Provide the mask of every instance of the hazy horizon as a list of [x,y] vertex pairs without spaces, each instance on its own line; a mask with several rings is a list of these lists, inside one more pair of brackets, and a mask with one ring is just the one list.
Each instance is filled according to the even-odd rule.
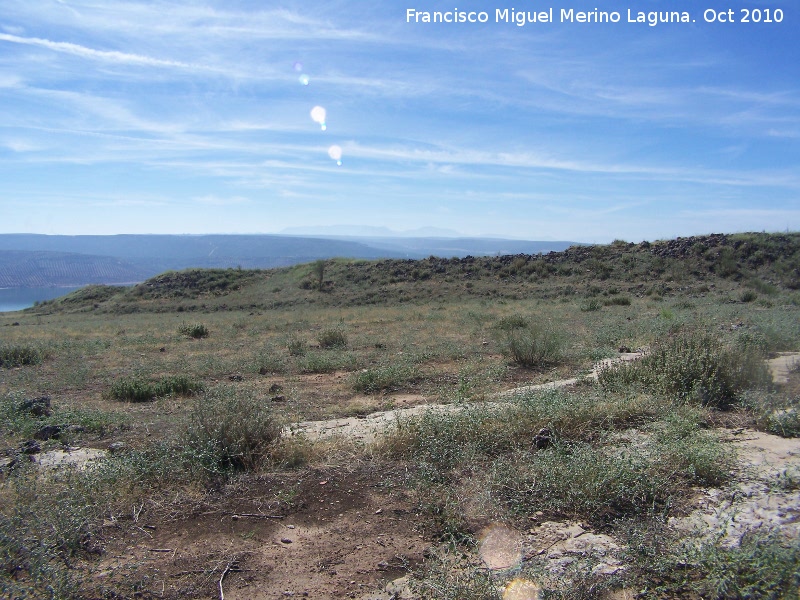
[[[551,6],[555,22],[540,21],[551,5],[535,5],[537,22],[515,23],[511,4],[430,2],[412,7],[395,3],[287,1],[124,2],[105,0],[6,0],[0,20],[0,204],[3,233],[84,234],[271,234],[349,227],[354,230],[449,231],[456,236],[594,242],[655,240],[700,234],[800,230],[800,18],[790,2],[755,7],[750,4],[672,2],[665,16],[689,22],[649,23],[653,1],[634,7],[612,0],[601,6],[581,0]],[[562,11],[586,11],[589,21],[618,13],[619,23],[564,21]],[[411,11],[444,12],[462,23],[426,23]],[[469,23],[470,11],[486,15],[486,23]],[[642,10],[646,22],[628,22]]]

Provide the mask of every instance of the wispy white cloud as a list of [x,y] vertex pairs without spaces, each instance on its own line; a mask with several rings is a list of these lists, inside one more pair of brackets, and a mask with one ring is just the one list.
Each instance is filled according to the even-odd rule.
[[0,41],[18,44],[41,47],[52,51],[76,56],[92,60],[115,63],[153,67],[163,67],[194,70],[213,70],[203,66],[171,60],[160,59],[147,56],[116,51],[99,50],[68,42],[58,42],[40,38],[23,37],[15,35],[0,33]]
[[16,139],[11,139],[1,143],[2,145],[16,153],[22,153],[33,152],[41,149],[41,146],[28,140]]
[[251,202],[249,198],[242,196],[221,197],[214,195],[207,195],[193,198],[193,201],[201,205],[220,206],[228,206],[246,204]]

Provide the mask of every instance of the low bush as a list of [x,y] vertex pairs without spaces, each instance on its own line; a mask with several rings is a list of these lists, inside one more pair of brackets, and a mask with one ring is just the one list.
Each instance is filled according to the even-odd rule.
[[369,368],[355,374],[352,380],[352,386],[355,391],[367,393],[377,393],[383,391],[389,391],[399,389],[414,381],[414,371],[410,366],[402,364],[396,364]]
[[655,344],[651,352],[639,361],[614,366],[603,370],[599,375],[599,382],[605,389],[612,389],[621,385],[638,385],[681,402],[728,408],[734,404],[744,391],[750,388],[767,385],[770,379],[763,357],[756,347],[750,346],[727,347],[719,340],[706,334],[694,333],[668,337]]
[[595,299],[591,299],[586,303],[581,305],[580,310],[583,312],[591,312],[598,311],[602,308],[603,304],[599,300]]
[[271,410],[267,400],[250,395],[243,395],[234,388],[219,388],[211,391],[196,401],[188,417],[184,435],[186,447],[207,472],[217,475],[232,470],[254,469],[267,454],[271,446],[280,436],[282,426]]
[[527,367],[542,367],[558,363],[562,359],[565,342],[564,336],[551,327],[537,324],[530,324],[526,327],[512,329],[504,333],[500,343],[503,353],[519,365]]
[[325,329],[318,335],[317,339],[321,348],[326,349],[343,348],[347,348],[347,337],[344,331],[340,329]]
[[307,345],[305,341],[299,338],[295,337],[291,337],[286,341],[287,350],[291,356],[305,356],[307,349]]
[[196,339],[208,337],[210,333],[206,325],[199,323],[190,324],[184,323],[179,327],[178,332],[183,335]]
[[183,375],[165,377],[157,381],[143,379],[135,377],[118,379],[112,385],[109,391],[110,398],[118,400],[133,402],[148,402],[160,397],[173,396],[189,396],[203,391],[204,387],[202,383]]
[[658,584],[649,588],[656,598],[711,598],[718,599],[737,598],[758,599],[797,598],[797,591],[800,584],[800,545],[786,538],[780,531],[763,529],[746,534],[737,546],[732,547],[723,540],[712,540],[701,545],[675,539],[668,534],[633,545],[628,553],[642,583],[651,586],[654,581]]
[[758,294],[752,290],[744,290],[739,296],[739,301],[745,303],[749,303],[754,301],[758,298]]
[[528,319],[519,315],[511,315],[500,318],[495,324],[495,328],[504,331],[511,331],[516,329],[520,329],[528,327],[529,323]]
[[0,368],[9,368],[40,364],[48,357],[48,353],[44,348],[36,346],[21,344],[2,344],[0,347]]
[[631,298],[624,296],[616,296],[612,298],[605,301],[604,304],[607,306],[631,306]]
[[741,400],[741,404],[754,415],[757,428],[772,434],[787,438],[793,438],[800,437],[800,397],[771,392],[759,391],[746,391]]

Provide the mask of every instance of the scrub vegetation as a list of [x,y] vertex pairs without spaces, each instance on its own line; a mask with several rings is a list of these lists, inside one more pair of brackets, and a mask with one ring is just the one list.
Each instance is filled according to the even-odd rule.
[[[168,272],[131,288],[92,286],[19,313],[0,315],[0,595],[9,598],[219,598],[222,586],[241,597],[279,597],[285,581],[317,581],[310,597],[362,597],[407,572],[410,591],[418,598],[498,598],[514,578],[537,583],[543,598],[598,598],[623,589],[640,598],[792,598],[800,587],[800,546],[780,528],[750,532],[733,546],[721,537],[698,546],[670,523],[690,513],[702,489],[732,494],[741,473],[731,431],[757,431],[790,438],[800,436],[800,372],[792,371],[786,383],[775,385],[764,361],[800,348],[800,234],[753,234],[575,247],[550,255],[371,261],[335,260],[266,271],[230,269]],[[616,540],[624,568],[604,571],[594,555],[572,556],[556,575],[534,551],[510,569],[491,570],[481,562],[481,532],[491,523],[526,532],[548,522],[569,522]],[[312,440],[295,423],[334,419],[370,420],[378,412],[425,404],[459,407],[399,414],[376,440],[365,443],[342,435]],[[45,456],[79,456],[78,448],[97,452],[89,462],[48,467]],[[641,352],[641,359],[600,369],[596,381],[590,376],[596,363],[622,353]],[[327,527],[328,519],[337,528],[311,549],[298,532]],[[572,378],[575,385],[498,396],[508,390]],[[800,476],[789,470],[773,485],[786,493],[800,488]],[[370,539],[349,539],[348,531],[370,526]],[[362,547],[371,562],[347,569]],[[269,548],[290,562],[262,558]],[[390,540],[403,538],[404,549],[393,548]]]

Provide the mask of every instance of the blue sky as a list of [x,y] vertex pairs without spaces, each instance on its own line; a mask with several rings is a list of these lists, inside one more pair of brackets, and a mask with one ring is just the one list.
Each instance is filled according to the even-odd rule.
[[[618,238],[635,241],[714,232],[799,230],[800,222],[800,1],[708,2],[643,0],[475,1],[221,1],[117,2],[109,0],[3,0],[0,10],[0,231],[60,234],[165,233],[274,233],[289,228],[343,224],[388,227],[397,231],[437,226],[464,234],[600,242]],[[486,11],[488,23],[407,23],[407,11],[454,11]],[[688,11],[693,23],[628,24],[628,11]],[[497,8],[554,12],[555,23],[496,23]],[[561,23],[560,10],[620,12],[620,23]],[[762,23],[706,23],[705,9],[731,9],[738,19],[756,8]],[[325,131],[310,115],[316,105],[326,110]]]

